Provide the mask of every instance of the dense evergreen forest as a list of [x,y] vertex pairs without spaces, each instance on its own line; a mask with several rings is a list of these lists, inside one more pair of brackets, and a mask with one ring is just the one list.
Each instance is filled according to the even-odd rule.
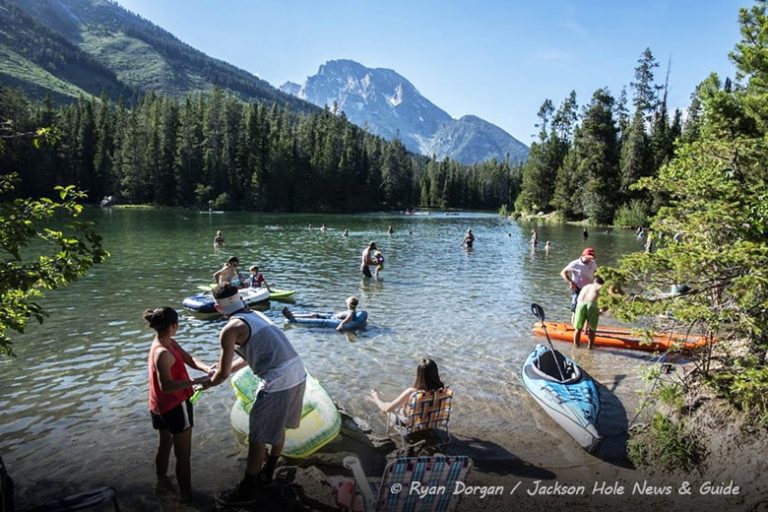
[[694,141],[698,136],[701,102],[697,90],[693,95],[684,125],[681,111],[677,110],[670,116],[667,107],[667,83],[669,76],[669,65],[664,85],[657,84],[654,75],[659,65],[649,48],[639,58],[630,87],[632,94],[630,106],[625,87],[617,100],[606,88],[597,89],[580,113],[575,92],[571,93],[556,110],[552,100],[545,100],[539,111],[538,140],[532,144],[529,158],[524,167],[521,191],[515,202],[516,211],[532,213],[557,211],[567,220],[589,219],[593,223],[627,226],[645,225],[651,214],[655,213],[664,201],[664,197],[653,197],[646,191],[637,190],[633,186],[640,178],[656,176],[660,168],[673,157],[676,143]]
[[50,146],[35,148],[28,139],[10,140],[0,162],[2,172],[16,172],[22,177],[17,193],[38,198],[49,194],[55,184],[73,184],[86,192],[93,203],[110,194],[123,203],[148,203],[165,206],[204,207],[266,211],[312,211],[345,212],[420,206],[495,209],[513,203],[519,189],[520,169],[496,160],[470,166],[409,154],[399,140],[390,141],[371,135],[347,121],[344,114],[324,110],[297,112],[273,104],[247,103],[216,89],[211,95],[192,95],[182,100],[149,94],[130,107],[122,102],[111,103],[106,95],[56,107],[51,100],[33,103],[17,91],[0,87],[0,120],[12,120],[14,132],[32,131],[39,127],[52,127],[59,140]]
[[633,186],[640,178],[657,176],[660,168],[673,157],[676,144],[695,141],[699,133],[701,102],[698,89],[694,92],[684,124],[680,109],[670,115],[667,109],[667,77],[661,86],[654,77],[659,65],[649,48],[639,58],[631,85],[631,106],[625,87],[617,100],[605,87],[595,91],[589,103],[580,108],[574,91],[556,108],[548,98],[539,109],[538,140],[532,144],[528,161],[522,167],[494,161],[468,166],[409,153],[399,140],[390,141],[371,135],[331,109],[302,111],[265,102],[249,103],[217,89],[211,94],[194,94],[181,100],[149,93],[131,105],[102,98],[82,98],[67,105],[55,105],[52,101],[32,102],[16,91],[0,87],[0,120],[12,120],[17,133],[50,126],[58,136],[57,144],[34,151],[29,139],[10,143],[0,162],[2,172],[16,171],[22,176],[18,192],[35,198],[49,194],[53,184],[73,184],[86,191],[93,203],[110,194],[123,203],[150,203],[155,205],[265,211],[308,211],[341,212],[430,207],[515,210],[520,213],[557,212],[565,219],[623,226],[645,225],[666,199]]

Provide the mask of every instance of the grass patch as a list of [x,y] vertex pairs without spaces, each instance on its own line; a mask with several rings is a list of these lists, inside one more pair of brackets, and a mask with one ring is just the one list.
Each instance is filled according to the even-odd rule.
[[756,357],[749,357],[736,360],[728,369],[719,370],[711,375],[709,381],[719,395],[726,399],[738,409],[745,413],[750,422],[764,427],[768,426],[768,368]]
[[698,468],[704,459],[705,451],[694,434],[687,429],[684,423],[675,421],[655,411],[651,423],[632,435],[628,443],[628,452],[630,461],[637,466],[659,468],[669,471],[676,471],[681,470],[687,473]]
[[0,46],[0,74],[6,75],[13,79],[17,80],[19,84],[30,84],[38,89],[50,91],[55,95],[67,97],[76,98],[81,95],[87,98],[91,96],[89,93],[70,83],[62,80],[47,71],[38,65],[15,52]]
[[682,408],[684,402],[683,397],[683,390],[681,385],[674,383],[664,383],[659,385],[659,387],[656,392],[656,396],[661,403],[669,406],[675,410]]

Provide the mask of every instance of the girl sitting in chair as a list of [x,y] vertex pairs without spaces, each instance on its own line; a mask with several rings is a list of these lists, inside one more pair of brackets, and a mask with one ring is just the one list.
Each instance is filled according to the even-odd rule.
[[395,415],[397,424],[402,425],[407,425],[409,416],[412,411],[406,410],[409,401],[414,392],[421,391],[435,391],[446,388],[440,378],[437,364],[432,359],[423,359],[417,369],[416,378],[413,386],[406,389],[396,398],[389,402],[385,402],[380,398],[377,390],[371,390],[367,398],[374,403],[382,412]]

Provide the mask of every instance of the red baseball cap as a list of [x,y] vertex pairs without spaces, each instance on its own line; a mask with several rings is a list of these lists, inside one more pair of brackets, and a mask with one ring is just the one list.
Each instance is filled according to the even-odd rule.
[[595,250],[592,248],[586,248],[582,253],[582,257],[587,257],[595,258]]

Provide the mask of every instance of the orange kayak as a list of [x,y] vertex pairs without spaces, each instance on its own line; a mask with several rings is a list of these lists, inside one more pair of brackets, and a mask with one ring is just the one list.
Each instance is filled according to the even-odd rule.
[[[643,341],[641,337],[633,333],[630,329],[614,326],[598,327],[595,338],[595,346],[650,351],[666,351],[674,346],[683,350],[692,350],[703,347],[707,344],[706,338],[697,336],[689,336],[679,333],[659,334],[654,336],[648,341]],[[549,337],[553,339],[573,342],[574,328],[570,323],[544,322]],[[534,334],[545,337],[545,332],[541,322],[535,322],[533,329]],[[582,331],[581,343],[586,344],[587,340],[586,332]]]

